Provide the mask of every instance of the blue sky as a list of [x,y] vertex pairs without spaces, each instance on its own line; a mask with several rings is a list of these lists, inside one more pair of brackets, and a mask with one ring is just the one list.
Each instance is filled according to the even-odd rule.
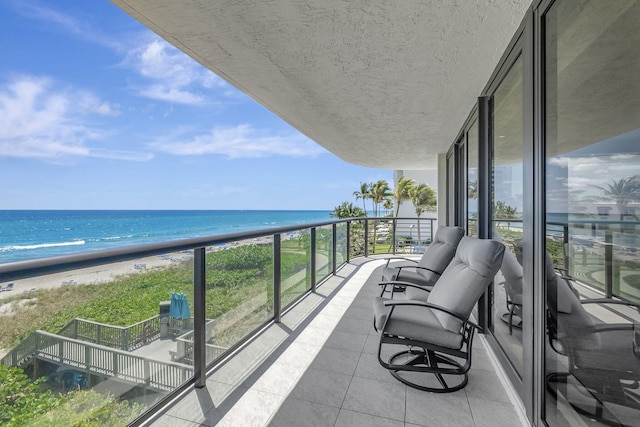
[[344,201],[356,202],[352,195],[361,182],[392,181],[392,171],[360,167],[340,160],[211,72],[183,54],[106,0],[85,2],[74,0],[54,1],[0,0],[0,181],[0,209],[331,209]]

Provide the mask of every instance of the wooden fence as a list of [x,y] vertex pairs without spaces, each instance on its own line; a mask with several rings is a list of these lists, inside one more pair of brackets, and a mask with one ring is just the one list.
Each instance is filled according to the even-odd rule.
[[155,316],[132,325],[125,327],[109,325],[79,318],[75,318],[59,331],[58,335],[104,346],[118,349],[126,351],[131,351],[143,345],[160,337],[160,324],[159,315]]
[[16,366],[34,357],[38,359],[76,368],[82,371],[101,376],[114,378],[125,381],[164,391],[175,389],[190,378],[193,374],[193,366],[172,362],[163,362],[139,356],[120,350],[100,345],[88,343],[74,339],[42,331],[35,331],[24,342],[24,351],[15,352],[18,347],[4,358],[2,362],[11,366]]

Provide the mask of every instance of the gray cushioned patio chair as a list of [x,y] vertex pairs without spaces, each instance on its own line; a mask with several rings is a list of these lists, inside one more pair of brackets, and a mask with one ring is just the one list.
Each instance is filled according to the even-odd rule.
[[[451,226],[440,226],[436,231],[431,243],[419,261],[406,258],[390,258],[382,271],[381,296],[388,290],[393,291],[404,291],[407,284],[421,286],[428,290],[430,290],[453,258],[457,247],[465,232],[463,228]],[[410,292],[409,298],[420,293],[420,289]],[[389,263],[394,260],[402,260],[398,262]],[[416,289],[416,287],[409,286],[409,288]]]
[[[551,269],[547,267],[547,279],[548,329],[552,348],[560,354],[567,357],[567,372],[553,372],[546,376],[548,390],[555,395],[562,389],[564,397],[575,410],[605,424],[614,425],[622,425],[610,409],[620,406],[640,410],[640,396],[638,392],[640,381],[640,338],[637,334],[637,314],[626,321],[622,321],[626,310],[615,310],[621,315],[619,323],[607,323],[591,315],[584,307],[588,304],[599,304],[603,307],[627,306],[640,311],[640,305],[628,301],[604,298],[580,300],[578,292],[571,284],[575,279],[557,274]],[[572,391],[568,393],[568,387],[573,387]]]
[[[468,380],[467,373],[471,365],[471,354],[474,331],[479,327],[469,320],[472,309],[493,279],[501,264],[505,248],[503,244],[494,240],[482,240],[464,236],[459,244],[454,257],[430,292],[426,301],[410,300],[391,300],[377,297],[374,302],[376,328],[381,331],[378,355],[379,363],[391,372],[394,377],[411,387],[433,392],[450,392],[463,388]],[[420,384],[416,372],[436,375],[437,383]],[[385,348],[399,345],[409,347],[386,357],[382,356],[389,353]],[[444,378],[452,377],[450,385]],[[388,311],[380,310],[381,305]]]
[[500,270],[505,281],[501,283],[504,287],[506,296],[506,304],[508,312],[501,316],[504,321],[509,325],[509,334],[512,334],[514,323],[514,314],[519,320],[517,326],[521,323],[523,299],[523,270],[515,255],[508,251],[505,252]]

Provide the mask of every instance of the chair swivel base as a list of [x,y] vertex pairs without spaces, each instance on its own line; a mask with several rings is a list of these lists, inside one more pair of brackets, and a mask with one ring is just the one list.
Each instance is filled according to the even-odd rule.
[[[413,388],[425,391],[437,393],[447,393],[456,391],[465,387],[468,381],[468,377],[462,365],[456,361],[445,356],[429,351],[411,349],[396,353],[389,358],[389,362],[386,367],[395,378],[401,382]],[[399,375],[403,372],[410,373],[422,373],[433,374],[439,385],[434,387],[423,385]],[[454,385],[449,385],[444,376],[456,378]],[[401,358],[409,359],[399,364],[394,363]]]

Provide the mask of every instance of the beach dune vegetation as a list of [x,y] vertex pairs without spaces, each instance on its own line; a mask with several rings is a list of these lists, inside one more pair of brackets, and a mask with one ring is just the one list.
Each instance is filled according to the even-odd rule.
[[[128,326],[159,314],[159,302],[168,301],[172,292],[186,294],[193,314],[193,263],[185,259],[162,269],[151,269],[145,272],[117,277],[108,284],[80,284],[40,290],[24,294],[18,294],[3,301],[12,304],[11,314],[0,316],[0,347],[9,350],[35,330],[57,333],[75,317],[116,326]],[[206,311],[207,317],[217,317],[233,309],[249,299],[266,293],[265,304],[272,302],[273,274],[273,249],[271,245],[244,245],[210,253],[206,257],[207,269],[206,274],[207,294]],[[282,273],[286,277],[307,264],[309,257],[306,250],[294,252],[285,251],[282,255]]]

